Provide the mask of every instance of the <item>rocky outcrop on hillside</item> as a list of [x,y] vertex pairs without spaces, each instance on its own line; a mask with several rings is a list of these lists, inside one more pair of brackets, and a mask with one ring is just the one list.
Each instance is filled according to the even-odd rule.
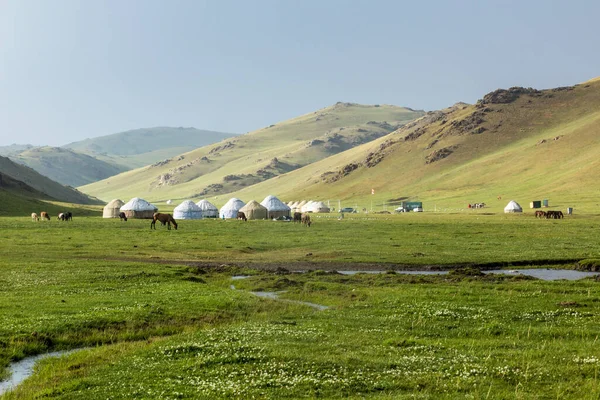
[[209,151],[209,154],[213,154],[218,153],[225,150],[233,149],[235,146],[235,140],[231,140],[226,142],[222,145],[218,146],[216,146]]
[[427,156],[425,160],[426,164],[430,164],[448,157],[448,156],[452,154],[457,147],[458,146],[451,146],[439,149],[432,152]]
[[508,89],[498,89],[485,95],[484,97],[477,102],[477,106],[482,106],[488,104],[503,104],[510,103],[516,100],[523,95],[537,96],[541,96],[542,92],[538,90],[531,88],[516,87],[512,87]]
[[484,117],[486,112],[478,110],[464,118],[459,120],[454,120],[450,122],[450,131],[448,132],[450,135],[455,134],[459,134],[459,135],[471,133],[472,134],[478,134],[483,133],[486,129],[485,127],[481,126],[485,121]]
[[335,172],[326,172],[321,175],[322,180],[327,183],[332,183],[337,181],[348,175],[353,171],[357,169],[361,166],[361,163],[351,163],[342,167],[339,171]]

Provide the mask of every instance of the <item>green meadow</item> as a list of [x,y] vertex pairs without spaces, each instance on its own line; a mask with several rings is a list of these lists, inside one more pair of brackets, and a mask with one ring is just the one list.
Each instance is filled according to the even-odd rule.
[[[6,368],[13,361],[54,350],[81,349],[57,359],[39,361],[34,374],[2,399],[58,398],[62,399],[331,398],[524,398],[599,398],[600,283],[592,277],[577,281],[542,281],[522,276],[482,275],[478,269],[493,266],[555,268],[596,268],[599,263],[599,217],[572,216],[561,220],[537,220],[530,215],[501,215],[475,211],[471,213],[414,213],[399,215],[348,215],[340,221],[335,214],[314,216],[311,228],[284,222],[215,220],[180,221],[179,230],[149,229],[150,220],[108,220],[93,216],[75,217],[73,222],[33,222],[28,218],[0,217],[0,239],[3,257],[0,266],[0,364]],[[455,269],[447,275],[402,275],[396,269]],[[383,270],[382,274],[341,275],[333,270]],[[277,292],[278,299],[258,297],[251,292]],[[3,368],[0,377],[7,378],[9,369]]]

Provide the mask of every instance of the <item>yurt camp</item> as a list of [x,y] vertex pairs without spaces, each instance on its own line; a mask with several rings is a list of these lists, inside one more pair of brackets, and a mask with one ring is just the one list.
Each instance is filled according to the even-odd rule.
[[208,200],[204,199],[195,204],[200,208],[201,212],[201,218],[216,218],[219,216],[219,212],[218,208],[208,201]]
[[268,210],[268,218],[271,219],[277,218],[285,216],[289,217],[291,212],[290,206],[289,207],[276,197],[272,195],[268,195],[260,204]]
[[124,204],[123,200],[118,199],[114,199],[111,201],[104,207],[103,212],[103,218],[119,218],[120,209]]
[[330,209],[324,202],[320,201],[312,201],[305,205],[305,208],[306,212],[319,213],[329,213]]
[[268,215],[267,208],[263,206],[255,200],[251,200],[244,206],[238,211],[243,212],[248,220],[256,219],[266,219]]
[[202,211],[200,207],[190,200],[186,200],[174,208],[173,217],[175,219],[202,219]]
[[120,211],[124,212],[127,218],[148,219],[152,219],[154,213],[158,211],[158,208],[143,199],[137,197],[132,199],[120,208]]
[[233,219],[237,218],[237,213],[245,204],[243,201],[237,198],[232,198],[219,210],[219,217],[226,219]]
[[504,212],[507,213],[519,213],[523,212],[522,208],[518,203],[513,200],[511,200],[504,209]]

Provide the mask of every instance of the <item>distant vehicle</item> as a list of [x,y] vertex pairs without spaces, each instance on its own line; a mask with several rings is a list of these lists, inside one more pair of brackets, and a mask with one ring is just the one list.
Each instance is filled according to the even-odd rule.
[[402,201],[400,206],[394,210],[396,213],[413,211],[414,212],[423,212],[423,207],[422,202],[412,201]]
[[341,213],[356,213],[357,211],[350,207],[346,207],[341,209],[338,211]]

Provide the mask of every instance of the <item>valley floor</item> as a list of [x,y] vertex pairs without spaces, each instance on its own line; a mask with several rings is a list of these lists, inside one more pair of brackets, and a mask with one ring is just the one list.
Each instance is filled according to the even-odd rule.
[[[87,217],[68,222],[53,221],[36,223],[24,218],[0,218],[0,238],[5,256],[0,267],[0,361],[5,367],[12,361],[49,351],[83,348],[64,357],[41,361],[32,377],[1,398],[121,399],[234,398],[496,398],[598,398],[600,357],[596,347],[600,316],[599,282],[593,278],[571,281],[542,281],[522,276],[483,275],[475,268],[465,268],[443,275],[409,275],[393,272],[394,266],[417,269],[431,264],[444,269],[453,266],[532,263],[595,269],[598,256],[597,218],[573,218],[555,222],[497,215],[489,217],[417,215],[348,220],[319,220],[310,228],[269,221],[182,221],[178,230],[149,230],[149,221],[121,221]],[[328,270],[379,269],[387,273],[342,275]],[[257,297],[256,292],[276,292],[278,298]]]

